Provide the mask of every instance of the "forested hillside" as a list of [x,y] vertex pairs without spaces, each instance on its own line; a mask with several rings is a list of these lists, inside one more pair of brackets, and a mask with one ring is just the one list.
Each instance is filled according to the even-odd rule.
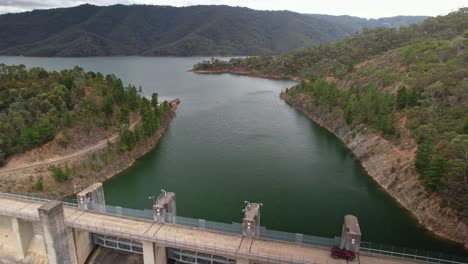
[[259,56],[242,59],[232,59],[229,63],[218,60],[214,60],[200,63],[194,66],[194,70],[206,70],[215,69],[252,71],[254,74],[276,76],[294,77],[298,76],[304,79],[312,79],[330,74],[343,74],[353,69],[355,65],[375,55],[406,45],[426,40],[447,40],[463,34],[468,27],[467,7],[449,15],[426,19],[424,22],[407,27],[395,28],[383,28],[365,29],[361,32],[352,35],[340,41],[323,44],[315,48],[303,49],[277,56]]
[[84,5],[76,7],[34,11],[16,14],[0,15],[0,55],[48,56],[88,56],[141,55],[149,56],[168,55],[187,56],[196,55],[251,55],[274,54],[299,48],[309,47],[343,38],[365,27],[376,27],[380,26],[393,27],[422,21],[427,17],[400,17],[371,20],[346,16],[309,15],[283,11],[258,11],[246,8],[222,6],[195,6],[178,8],[169,6],[117,5],[105,7]]
[[[137,88],[131,85],[124,87],[121,80],[112,75],[103,76],[101,73],[85,72],[80,68],[76,67],[70,70],[57,71],[50,72],[40,68],[27,69],[24,65],[16,66],[7,66],[0,63],[0,166],[11,154],[20,153],[41,146],[57,137],[59,144],[65,147],[74,141],[84,137],[88,140],[100,140],[98,133],[109,131],[120,133],[119,150],[123,152],[130,150],[138,142],[151,135],[158,127],[164,112],[169,109],[167,102],[158,106],[157,93],[149,100],[141,96]],[[141,119],[143,124],[136,127],[133,131],[129,130],[131,116],[137,116]],[[82,142],[78,142],[78,147],[82,146]]]
[[[214,60],[200,63],[194,66],[195,71],[240,72],[264,76],[281,76],[287,78],[299,76],[303,81],[295,87],[285,92],[292,102],[297,97],[306,98],[311,108],[319,109],[343,121],[335,123],[336,129],[343,125],[350,129],[365,126],[368,131],[375,131],[395,145],[400,145],[402,140],[406,140],[403,145],[409,149],[412,141],[416,142],[417,148],[413,167],[429,193],[436,193],[443,198],[440,206],[454,208],[468,220],[468,43],[468,8],[464,8],[445,16],[428,19],[421,24],[397,29],[380,28],[376,29],[369,29],[332,44],[324,44],[317,48],[297,51],[276,57],[267,56],[242,59],[234,59],[229,62]],[[409,129],[412,140],[403,139],[404,129]],[[398,169],[397,164],[390,173]]]

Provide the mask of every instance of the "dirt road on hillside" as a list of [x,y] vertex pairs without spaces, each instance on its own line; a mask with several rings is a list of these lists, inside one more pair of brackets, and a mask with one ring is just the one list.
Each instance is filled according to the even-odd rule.
[[[65,161],[88,154],[95,151],[102,149],[106,147],[108,142],[114,142],[119,139],[120,135],[116,133],[111,136],[101,140],[96,143],[92,145],[85,146],[85,147],[77,151],[75,151],[66,155],[58,156],[53,158],[41,160],[41,161],[31,163],[17,164],[10,167],[8,163],[0,169],[0,173],[10,172],[25,169],[29,169],[50,164],[52,164]],[[141,118],[140,118],[134,122],[130,125],[130,130],[134,130],[137,125],[141,123]]]

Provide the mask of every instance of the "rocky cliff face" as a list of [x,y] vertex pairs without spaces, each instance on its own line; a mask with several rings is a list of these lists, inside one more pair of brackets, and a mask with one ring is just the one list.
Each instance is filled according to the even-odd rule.
[[282,93],[281,98],[341,139],[361,162],[369,175],[395,199],[415,216],[422,225],[439,236],[461,243],[468,249],[468,224],[459,217],[453,209],[441,207],[442,199],[436,195],[428,192],[421,182],[414,166],[415,155],[417,146],[405,126],[406,118],[401,116],[399,124],[401,139],[398,144],[390,142],[377,133],[371,131],[364,126],[359,126],[351,129],[345,123],[343,117],[314,107],[311,98],[303,94],[299,94],[292,97],[288,94]]

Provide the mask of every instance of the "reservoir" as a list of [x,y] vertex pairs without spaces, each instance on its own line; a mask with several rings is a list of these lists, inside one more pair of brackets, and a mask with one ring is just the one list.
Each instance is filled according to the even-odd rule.
[[0,57],[0,63],[11,64],[24,64],[29,67],[40,66],[50,70],[60,70],[78,65],[88,71],[98,71],[105,74],[112,73],[129,83],[142,87],[143,94],[149,96],[154,92],[158,92],[160,100],[180,98],[181,102],[177,114],[157,147],[135,163],[132,167],[105,183],[106,203],[137,209],[152,209],[152,201],[147,197],[159,194],[161,189],[177,193],[177,215],[229,223],[242,221],[244,201],[263,202],[261,224],[269,229],[319,236],[332,237],[340,235],[344,214],[352,214],[358,217],[365,241],[458,254],[463,254],[462,247],[434,236],[420,226],[414,218],[373,182],[343,143],[333,135],[281,100],[278,93],[295,83],[290,81],[272,80],[225,74],[217,75],[200,75],[189,72],[193,64],[205,58],[156,58],[134,57],[78,58],[54,58]]

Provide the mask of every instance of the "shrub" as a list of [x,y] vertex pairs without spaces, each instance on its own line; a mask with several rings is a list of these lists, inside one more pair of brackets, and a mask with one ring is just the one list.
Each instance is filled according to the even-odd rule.
[[33,190],[36,191],[42,191],[43,189],[43,178],[41,177],[39,177],[36,181],[32,187]]
[[67,164],[63,169],[59,167],[52,166],[50,169],[50,170],[55,181],[60,182],[62,182],[67,181],[71,179],[71,171]]

